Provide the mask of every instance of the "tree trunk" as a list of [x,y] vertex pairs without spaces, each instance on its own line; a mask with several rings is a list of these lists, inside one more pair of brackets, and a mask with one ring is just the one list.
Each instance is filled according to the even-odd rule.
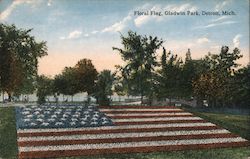
[[58,104],[58,97],[56,93],[54,96],[56,104]]
[[87,96],[87,102],[86,102],[88,106],[90,104],[91,100],[90,96],[89,95],[88,93]]
[[100,98],[96,97],[96,104],[99,104],[99,99]]
[[141,100],[140,98],[141,104],[142,106],[143,102],[143,95],[141,93]]
[[216,103],[216,99],[212,98],[211,101],[212,105],[211,103],[212,108],[215,108]]
[[2,91],[2,101],[4,104],[4,91]]
[[11,93],[8,93],[8,102],[12,102],[11,101],[12,96]]
[[73,102],[73,94],[71,97],[71,102]]
[[148,104],[149,106],[153,106],[152,105],[153,98],[152,95],[149,95]]
[[199,97],[197,97],[197,103],[196,101],[197,107],[202,107],[203,106],[202,99]]

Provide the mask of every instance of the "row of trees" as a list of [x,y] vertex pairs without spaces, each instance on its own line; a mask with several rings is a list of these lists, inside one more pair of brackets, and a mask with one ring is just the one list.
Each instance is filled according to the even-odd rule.
[[46,96],[53,95],[57,99],[58,94],[66,95],[70,95],[73,102],[73,96],[78,93],[86,92],[88,97],[86,102],[89,103],[90,101],[90,96],[96,97],[97,102],[101,105],[110,105],[110,99],[108,96],[112,95],[112,84],[114,80],[114,74],[112,74],[110,70],[104,70],[98,74],[98,73],[91,61],[92,60],[86,59],[82,59],[73,67],[65,67],[61,74],[57,75],[52,79],[42,75],[38,79],[38,87],[37,91],[38,101],[40,104],[46,102]]
[[[116,70],[113,74],[110,70],[104,70],[98,73],[90,59],[82,59],[73,67],[67,67],[59,74],[52,79],[45,76],[37,76],[38,59],[48,54],[47,53],[46,41],[37,42],[34,37],[30,35],[31,30],[19,29],[12,25],[0,24],[0,89],[3,93],[7,93],[10,101],[13,95],[28,94],[35,92],[39,98],[38,103],[44,103],[47,95],[54,95],[56,99],[59,94],[68,95],[72,96],[77,93],[86,92],[88,95],[88,103],[91,96],[95,98],[100,105],[109,105],[110,101],[110,96],[115,92],[119,95],[124,95],[141,96],[141,102],[151,105],[154,99],[160,100],[169,99],[190,99],[191,97],[196,98],[200,106],[203,100],[207,100],[210,106],[249,106],[250,99],[249,92],[250,86],[249,79],[250,73],[249,66],[240,68],[236,61],[242,57],[238,48],[236,48],[230,53],[228,46],[223,46],[218,54],[214,54],[208,53],[204,58],[197,60],[193,60],[189,49],[184,60],[184,61],[176,54],[174,54],[162,47],[163,41],[157,37],[139,35],[135,32],[129,31],[127,35],[121,35],[121,41],[123,48],[113,47],[113,50],[118,51],[124,61],[124,65],[118,65]],[[156,57],[160,51],[161,53],[160,59]]]
[[36,91],[39,103],[44,103],[46,100],[46,96],[53,95],[56,97],[60,94],[73,96],[74,94],[82,92],[87,92],[88,96],[93,96],[97,99],[98,103],[108,105],[110,100],[108,96],[112,94],[111,87],[114,80],[114,75],[108,70],[104,70],[98,74],[98,73],[90,59],[82,59],[73,67],[65,67],[61,74],[57,75],[52,79],[43,75],[38,76],[37,72],[38,68],[38,59],[47,55],[47,47],[45,41],[37,42],[31,34],[32,29],[19,29],[14,25],[1,24],[0,25],[0,90],[2,93],[4,102],[4,94],[8,93],[8,100],[11,101],[14,96],[18,96],[22,94],[31,94]]
[[[218,54],[214,54],[208,53],[204,58],[197,60],[192,60],[190,50],[187,53],[184,61],[176,54],[171,53],[170,50],[167,54],[165,47],[161,47],[163,41],[155,37],[138,35],[136,32],[129,31],[127,36],[121,35],[121,38],[124,48],[112,48],[118,51],[126,64],[122,66],[117,66],[119,74],[118,91],[122,90],[130,95],[141,95],[141,102],[143,102],[143,97],[147,97],[147,104],[151,105],[153,99],[186,99],[194,98],[197,99],[198,105],[202,105],[202,101],[207,100],[210,106],[214,107],[217,106],[249,106],[250,97],[249,92],[250,86],[248,81],[250,74],[249,66],[240,68],[236,61],[242,57],[238,48],[236,48],[230,53],[228,46],[223,46]],[[156,51],[162,48],[162,53],[160,61],[157,60]]]

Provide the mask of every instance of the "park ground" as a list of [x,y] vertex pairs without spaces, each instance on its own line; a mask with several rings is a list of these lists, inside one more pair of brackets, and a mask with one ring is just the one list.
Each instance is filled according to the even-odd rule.
[[[105,158],[122,159],[209,159],[207,158],[216,159],[250,159],[250,147],[243,147],[241,148],[225,148],[217,149],[195,150],[182,151],[164,152],[146,153],[124,154],[117,154],[97,156],[89,156],[74,158],[66,158],[69,159],[107,159]],[[14,107],[6,107],[4,108],[0,108],[0,159],[15,159],[17,155],[16,128],[15,125],[15,114]],[[194,109],[187,109],[187,111],[190,111],[195,114],[203,118],[204,119],[216,124],[226,129],[227,129],[233,133],[237,134],[246,139],[250,140],[250,133],[249,120],[250,122],[249,116],[245,115],[236,115],[220,113],[212,113],[214,112],[207,113],[198,111]],[[65,157],[60,159],[66,159]]]

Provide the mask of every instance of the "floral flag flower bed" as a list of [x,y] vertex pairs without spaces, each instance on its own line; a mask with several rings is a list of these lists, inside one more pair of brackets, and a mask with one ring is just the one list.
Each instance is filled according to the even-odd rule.
[[39,106],[20,107],[16,108],[17,128],[18,129],[42,128],[67,128],[88,127],[109,126],[113,125],[111,119],[106,116],[95,107],[93,106],[83,107],[85,106],[53,106],[46,105],[37,107]]
[[[79,106],[41,106],[37,107],[16,108],[17,122],[17,128],[19,152],[19,158],[39,158],[60,157],[120,153],[147,152],[166,151],[192,149],[215,148],[245,146],[249,145],[248,141],[228,131],[202,119],[180,109],[175,107],[157,107],[135,106],[124,106],[102,107],[98,109],[92,106],[87,107]],[[55,124],[60,122],[63,124]],[[50,120],[55,118],[55,121]],[[73,120],[75,124],[72,124]]]

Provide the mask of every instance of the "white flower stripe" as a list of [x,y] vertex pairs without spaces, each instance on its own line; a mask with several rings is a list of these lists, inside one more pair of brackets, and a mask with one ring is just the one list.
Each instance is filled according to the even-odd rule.
[[144,128],[152,128],[177,127],[189,127],[206,126],[215,126],[215,124],[211,123],[172,123],[170,124],[155,124],[135,125],[131,125],[113,126],[108,126],[96,127],[90,128],[92,127],[86,128],[69,128],[51,129],[25,129],[21,130],[20,128],[17,132],[20,133],[24,133],[41,132],[55,132],[76,131],[100,130],[110,130],[108,129],[114,130],[119,129],[123,129]]
[[147,111],[152,112],[157,111],[161,111],[165,112],[170,111],[184,111],[181,109],[133,109],[129,108],[131,109],[100,109],[98,110],[106,112],[123,111],[124,112],[129,111],[133,111],[137,112],[138,110],[138,112],[143,111]]
[[109,139],[119,138],[138,137],[142,137],[161,136],[169,136],[176,135],[174,136],[183,135],[188,135],[207,134],[213,134],[230,133],[230,132],[224,129],[217,129],[215,130],[200,130],[182,131],[175,131],[157,132],[147,132],[129,133],[118,133],[100,134],[90,134],[78,135],[60,136],[49,136],[45,137],[41,136],[37,137],[21,137],[17,140],[20,142],[21,141],[36,141],[61,140],[74,140],[79,139],[83,140],[88,139],[104,139],[111,138]]
[[119,148],[138,147],[144,147],[151,146],[149,147],[160,146],[179,145],[188,145],[207,144],[225,143],[240,142],[248,141],[240,137],[235,137],[237,138],[224,138],[216,139],[218,138],[212,139],[197,139],[183,140],[179,140],[159,141],[155,141],[135,142],[131,142],[115,143],[95,144],[91,144],[71,145],[51,146],[47,146],[27,147],[19,147],[19,152],[39,151],[49,151],[68,150],[79,150],[98,149],[106,149]]
[[155,117],[153,118],[137,118],[121,119],[114,119],[111,121],[116,122],[136,122],[145,121],[143,122],[148,121],[166,121],[181,120],[203,120],[202,118],[198,117],[161,117],[155,118]]
[[151,116],[156,115],[160,116],[167,115],[192,115],[192,113],[181,112],[179,113],[140,113],[126,114],[120,114],[122,113],[116,114],[106,113],[106,115],[111,117],[114,116]]

